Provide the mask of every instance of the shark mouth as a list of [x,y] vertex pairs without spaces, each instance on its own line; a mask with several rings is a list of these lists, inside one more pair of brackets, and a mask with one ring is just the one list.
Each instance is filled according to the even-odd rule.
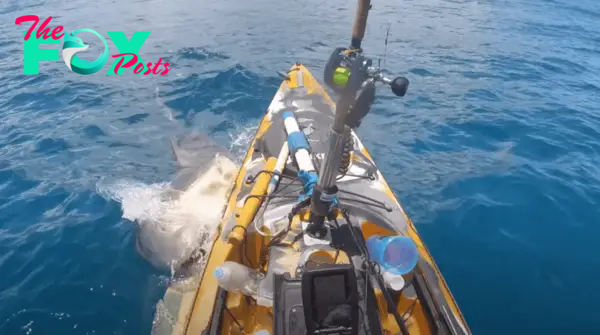
[[67,48],[62,50],[62,53],[63,59],[70,70],[72,71],[71,62],[72,59],[75,55],[78,52],[87,50],[90,47],[86,45],[85,47],[77,48]]

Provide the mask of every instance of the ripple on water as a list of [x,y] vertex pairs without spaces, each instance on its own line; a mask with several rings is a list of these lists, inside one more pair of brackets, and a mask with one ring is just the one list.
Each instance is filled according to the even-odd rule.
[[180,113],[176,118],[189,120],[194,114],[204,111],[210,111],[210,114],[217,115],[227,112],[242,110],[249,104],[263,103],[264,107],[253,111],[248,110],[246,114],[251,113],[255,118],[261,115],[269,104],[262,98],[257,98],[265,95],[269,88],[276,88],[275,84],[280,82],[273,77],[265,78],[247,70],[242,66],[238,64],[225,71],[202,75],[193,74],[184,78],[173,80],[169,86],[178,88],[162,96],[165,100],[165,105],[172,110]]
[[95,125],[89,125],[85,127],[82,130],[83,135],[91,139],[95,139],[99,137],[105,136],[106,134],[99,126]]

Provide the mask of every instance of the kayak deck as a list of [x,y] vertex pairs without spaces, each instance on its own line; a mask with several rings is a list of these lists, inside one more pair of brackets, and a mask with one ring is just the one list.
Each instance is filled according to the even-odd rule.
[[[360,264],[362,258],[356,247],[356,233],[365,240],[372,235],[407,235],[416,243],[420,257],[417,267],[406,279],[406,288],[393,298],[410,334],[431,334],[441,330],[451,334],[470,334],[462,315],[438,269],[414,227],[360,139],[352,132],[353,148],[348,169],[338,176],[340,210],[335,210],[335,223],[331,230],[331,245],[307,245],[302,224],[308,221],[308,209],[299,210],[288,222],[287,214],[293,210],[303,189],[302,183],[296,178],[298,170],[292,159],[287,160],[278,189],[267,197],[267,191],[280,149],[287,140],[282,114],[285,110],[293,112],[310,145],[314,165],[318,169],[327,151],[328,131],[335,113],[334,103],[306,67],[297,63],[288,72],[262,120],[239,171],[218,231],[208,257],[203,273],[167,291],[163,305],[173,320],[156,322],[155,332],[162,334],[249,334],[264,329],[271,334],[279,312],[271,306],[262,306],[253,298],[221,289],[211,272],[226,261],[233,261],[263,271],[271,281],[275,274],[288,273],[293,278],[300,265],[308,267],[310,263]],[[388,305],[382,291],[375,284],[372,291],[363,284],[371,279],[366,275],[358,278],[361,309],[366,312],[361,322],[362,331],[366,333],[399,334],[400,330],[393,313],[389,312]],[[258,215],[264,225],[271,227],[287,226],[274,244],[273,237],[257,233],[256,221]]]

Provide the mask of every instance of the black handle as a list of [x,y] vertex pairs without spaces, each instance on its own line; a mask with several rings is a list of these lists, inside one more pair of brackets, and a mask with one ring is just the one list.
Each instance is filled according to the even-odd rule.
[[409,82],[407,78],[403,77],[398,77],[394,79],[390,85],[392,90],[394,94],[400,97],[402,97],[407,93],[408,85],[409,87]]

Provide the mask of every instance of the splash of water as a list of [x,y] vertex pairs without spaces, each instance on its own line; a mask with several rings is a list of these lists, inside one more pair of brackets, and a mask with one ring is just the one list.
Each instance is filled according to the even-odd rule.
[[[214,232],[220,220],[221,211],[226,201],[225,195],[228,183],[223,179],[221,184],[216,186],[203,178],[196,181],[197,185],[186,192],[181,192],[173,189],[170,183],[146,184],[131,180],[123,180],[113,183],[101,188],[101,192],[108,198],[119,202],[122,207],[122,217],[136,224],[136,231],[137,249],[148,261],[158,268],[170,268],[173,276],[179,266],[192,257],[197,250],[207,250],[211,241],[208,237]],[[207,194],[203,191],[208,187],[212,188],[215,194]],[[217,177],[211,172],[211,177]],[[203,261],[199,257],[198,262]],[[196,193],[192,191],[201,191]]]
[[[133,180],[121,180],[109,183],[105,182],[98,183],[98,192],[106,198],[119,202],[122,208],[122,217],[136,224],[138,250],[149,262],[160,268],[169,267],[173,277],[182,264],[190,266],[189,261],[193,258],[192,274],[202,271],[205,261],[199,251],[209,251],[213,240],[212,236],[216,231],[227,203],[227,196],[237,174],[239,158],[235,163],[224,157],[217,156],[206,170],[201,172],[184,191],[176,190],[170,182],[148,184]],[[229,149],[234,155],[243,157],[242,147],[247,147],[257,127],[249,127],[237,131],[233,138]]]

